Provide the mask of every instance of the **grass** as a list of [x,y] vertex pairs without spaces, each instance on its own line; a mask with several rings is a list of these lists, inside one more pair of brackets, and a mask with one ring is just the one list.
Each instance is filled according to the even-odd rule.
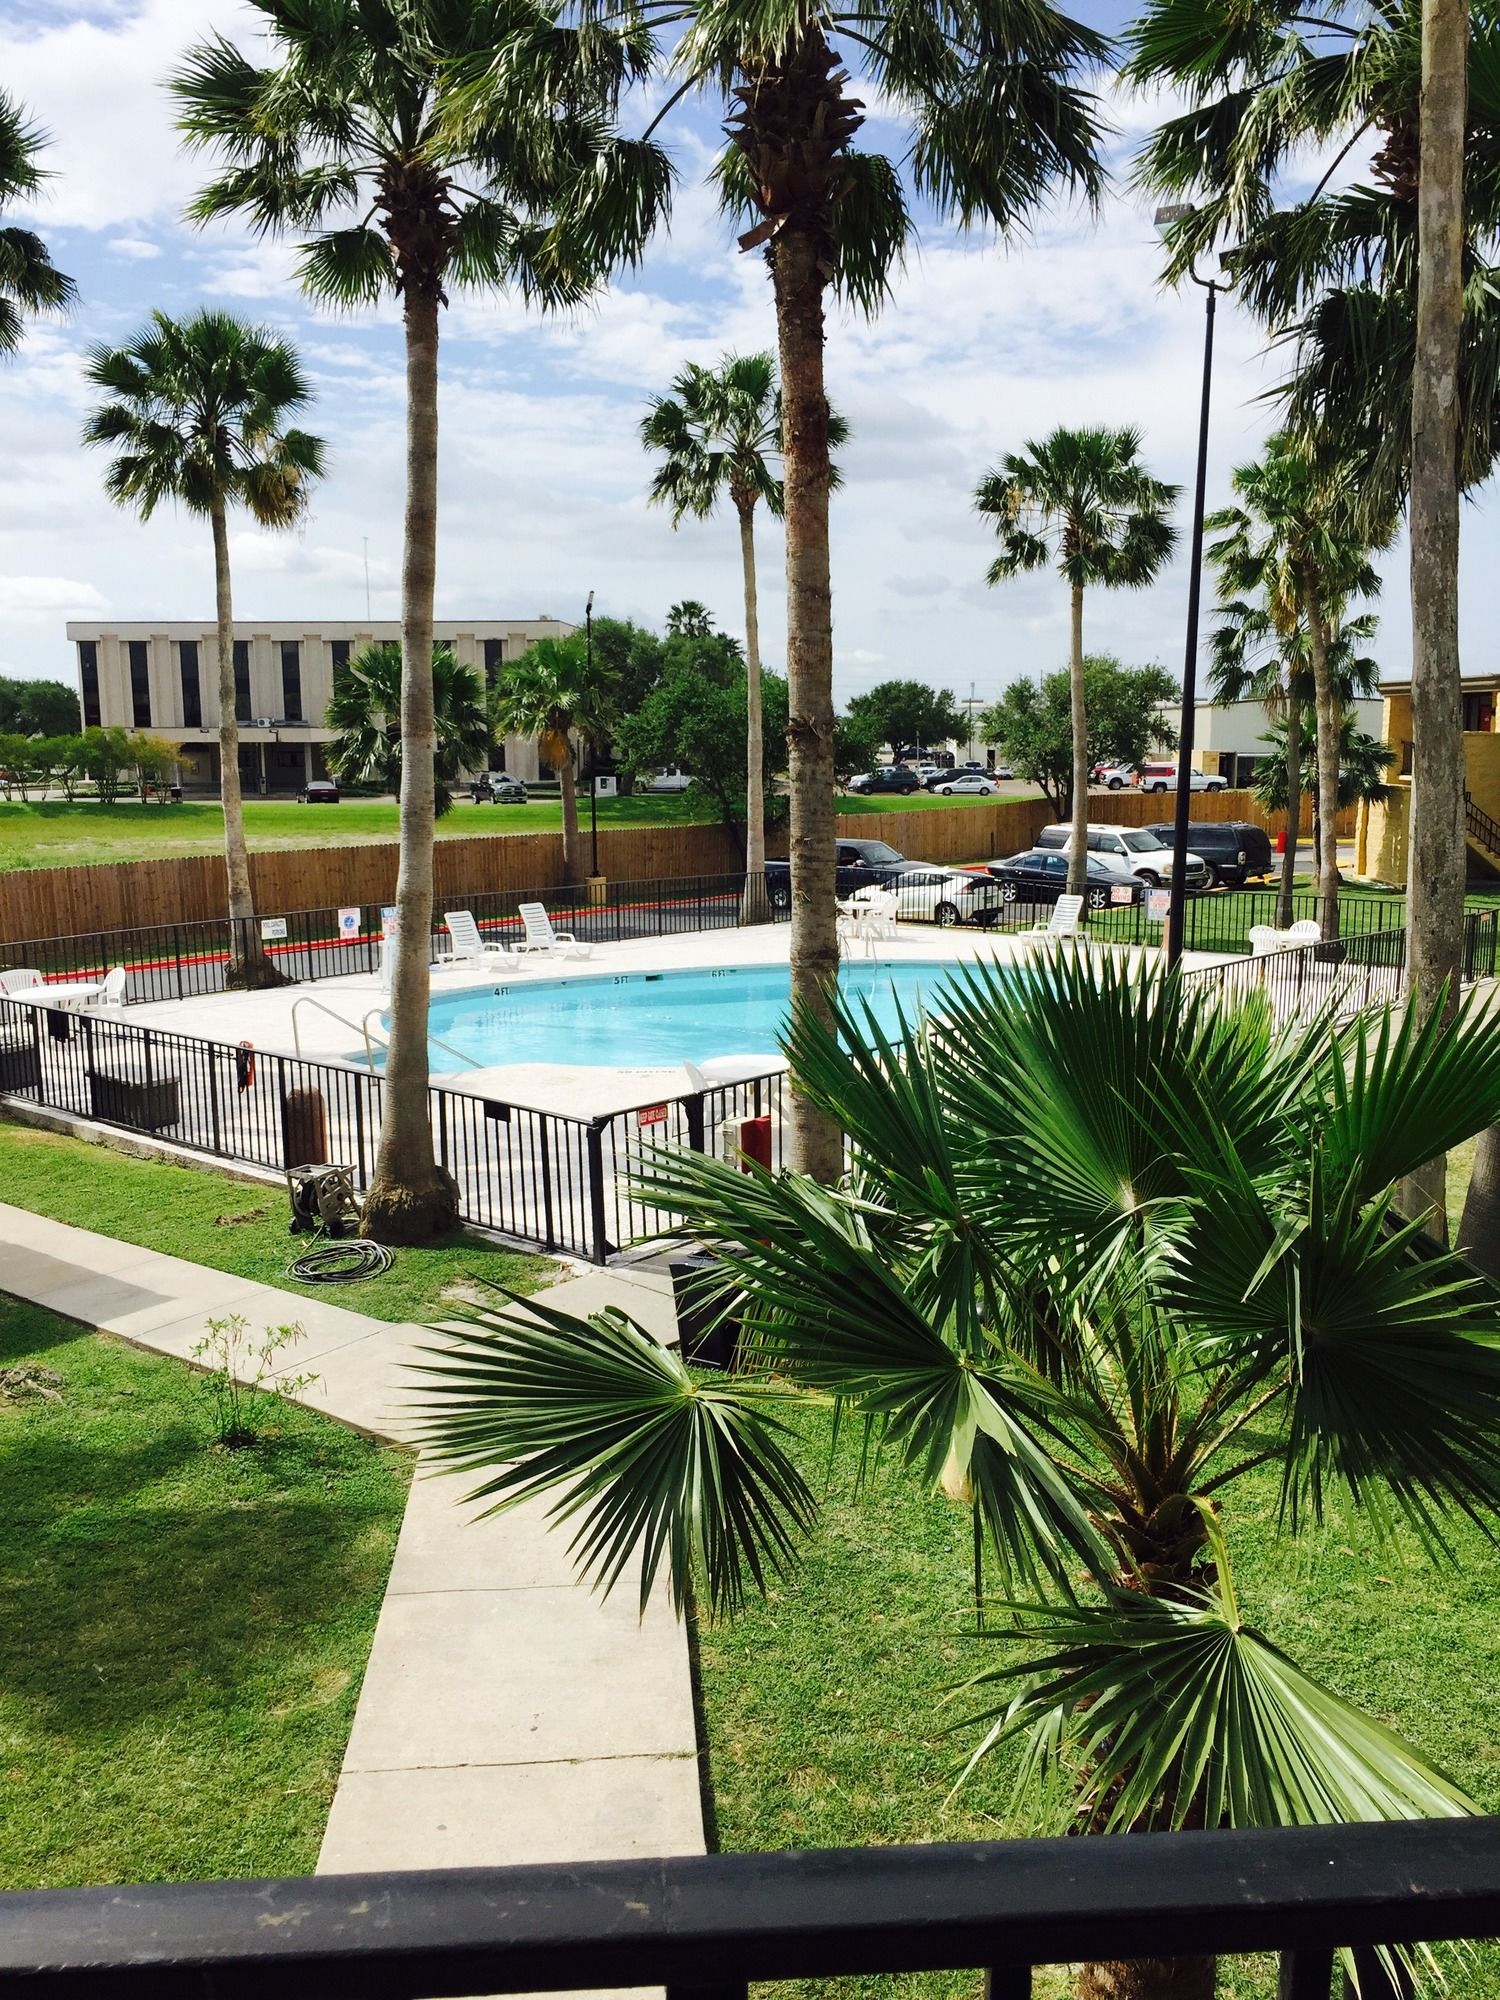
[[250,1451],[228,1452],[212,1443],[201,1378],[176,1361],[146,1355],[33,1308],[0,1297],[0,1365],[35,1363],[62,1376],[61,1402],[0,1403],[0,1825],[0,1889],[312,1872],[346,1742],[403,1511],[410,1461],[312,1413],[284,1404],[270,1416],[266,1441]]
[[509,1251],[463,1231],[430,1248],[397,1250],[389,1272],[347,1287],[307,1286],[288,1278],[286,1265],[309,1241],[289,1236],[287,1198],[281,1186],[232,1180],[203,1168],[136,1159],[72,1138],[23,1126],[0,1123],[0,1195],[17,1206],[238,1276],[346,1306],[384,1320],[420,1322],[443,1315],[475,1276],[527,1293],[537,1289],[559,1268],[546,1258]]
[[[948,1795],[975,1736],[948,1690],[994,1658],[989,1643],[975,1637],[969,1520],[894,1464],[880,1468],[861,1496],[854,1493],[858,1445],[849,1428],[833,1452],[828,1413],[808,1407],[797,1414],[803,1468],[828,1472],[826,1512],[801,1571],[731,1625],[699,1632],[703,1704],[720,1844],[727,1850],[989,1839],[1035,1830],[1013,1797],[1014,1755],[998,1754],[949,1802]],[[1224,1512],[1245,1614],[1340,1692],[1395,1726],[1469,1789],[1487,1811],[1500,1810],[1500,1726],[1492,1693],[1500,1679],[1500,1552],[1466,1523],[1453,1528],[1457,1564],[1436,1569],[1408,1542],[1380,1550],[1359,1523],[1333,1523],[1293,1544],[1276,1535],[1276,1476],[1270,1471],[1235,1484]],[[882,1996],[978,2000],[978,1975],[948,1974],[878,1981]],[[1490,2000],[1500,1988],[1500,1951],[1489,1948],[1452,1969],[1448,2000]],[[1276,1979],[1267,1960],[1224,1962],[1219,2000],[1273,2000]],[[875,1995],[877,1981],[805,1982],[800,1994]],[[1060,1971],[1037,1976],[1038,2000],[1059,2000],[1072,1989]]]
[[[106,808],[89,799],[77,803],[0,801],[0,870],[46,868],[218,852],[222,847],[222,811],[217,803],[206,801],[145,805],[130,799]],[[395,800],[348,798],[335,807],[306,807],[293,800],[246,800],[245,813],[248,845],[263,850],[395,841],[399,830]],[[436,825],[439,839],[560,831],[562,810],[556,801],[541,800],[518,806],[475,805],[465,797]],[[599,800],[598,821],[601,828],[713,823],[717,814],[701,799],[689,792]],[[860,813],[922,808],[949,809],[974,801],[917,795],[907,799],[842,797],[840,812]],[[589,814],[585,802],[580,814],[586,828]]]

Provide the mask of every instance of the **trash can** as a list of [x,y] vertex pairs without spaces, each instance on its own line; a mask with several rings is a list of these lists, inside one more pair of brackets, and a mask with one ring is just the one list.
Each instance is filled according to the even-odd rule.
[[720,1269],[720,1260],[709,1252],[693,1252],[669,1262],[682,1358],[695,1364],[725,1372],[736,1372],[739,1362],[741,1323],[737,1314],[726,1313],[717,1298],[705,1296],[712,1290],[708,1275]]
[[282,1115],[284,1166],[323,1164],[329,1161],[326,1108],[322,1093],[314,1087],[292,1088],[286,1092]]

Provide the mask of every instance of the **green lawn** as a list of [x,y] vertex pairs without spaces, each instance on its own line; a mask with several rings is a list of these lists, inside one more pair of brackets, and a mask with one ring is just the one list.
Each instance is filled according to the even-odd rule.
[[419,1322],[439,1316],[478,1276],[525,1293],[537,1289],[559,1270],[549,1259],[508,1251],[463,1232],[433,1248],[396,1250],[390,1272],[348,1286],[304,1286],[286,1276],[287,1263],[309,1240],[287,1234],[288,1205],[283,1186],[234,1181],[207,1169],[136,1159],[65,1136],[0,1122],[0,1197],[22,1208],[243,1277],[349,1307],[383,1320]]
[[[799,1414],[802,1465],[819,1485],[827,1468],[828,1508],[802,1572],[731,1626],[699,1632],[703,1703],[720,1843],[726,1850],[1001,1838],[1035,1829],[1018,1814],[1012,1795],[1014,1756],[996,1756],[948,1805],[947,1796],[975,1736],[947,1691],[993,1658],[992,1642],[975,1637],[969,1519],[894,1465],[880,1468],[862,1496],[853,1493],[859,1447],[851,1425],[830,1458],[830,1422],[823,1411]],[[1336,1523],[1293,1544],[1276,1537],[1277,1483],[1269,1474],[1236,1485],[1224,1508],[1242,1604],[1306,1667],[1401,1730],[1461,1781],[1488,1811],[1500,1811],[1500,1620],[1500,1552],[1472,1528],[1456,1526],[1457,1567],[1434,1569],[1411,1544],[1381,1550],[1359,1523]],[[1500,1950],[1454,1967],[1448,2000],[1491,2000],[1500,1989]],[[1272,2000],[1276,1984],[1267,1962],[1240,1962],[1220,1978],[1220,2000]],[[977,1977],[937,1975],[879,1982],[880,1994],[978,1998]],[[843,2000],[878,1992],[874,1980],[801,1986]],[[1061,2000],[1071,1989],[1061,1973],[1037,1978],[1038,2000]]]
[[153,1357],[0,1296],[0,1367],[34,1363],[62,1376],[61,1402],[0,1403],[0,1889],[312,1872],[346,1742],[404,1507],[410,1460],[291,1404],[272,1411],[262,1445],[233,1453],[212,1444],[201,1378],[176,1361]]
[[[57,867],[217,852],[222,845],[222,811],[215,802],[144,805],[131,799],[105,808],[90,800],[76,803],[0,801],[0,870]],[[245,810],[248,843],[253,850],[395,841],[398,831],[395,801],[348,798],[335,807],[306,807],[293,800],[247,800]],[[558,831],[561,823],[559,803],[544,799],[521,806],[475,805],[465,797],[437,825],[438,838]],[[691,792],[600,800],[597,819],[601,828],[712,822],[717,816],[711,807]],[[908,799],[841,798],[841,812],[864,813],[915,808],[952,809],[975,801],[916,795]]]

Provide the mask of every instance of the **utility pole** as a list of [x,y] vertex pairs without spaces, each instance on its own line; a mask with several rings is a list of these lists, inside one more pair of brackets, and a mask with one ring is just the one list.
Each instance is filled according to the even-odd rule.
[[371,618],[371,597],[368,552],[368,537],[364,536],[363,543],[364,577],[367,624]]

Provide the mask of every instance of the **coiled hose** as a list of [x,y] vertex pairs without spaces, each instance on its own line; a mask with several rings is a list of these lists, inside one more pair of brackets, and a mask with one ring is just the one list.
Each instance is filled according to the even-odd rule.
[[304,1283],[317,1284],[342,1284],[360,1281],[380,1275],[391,1267],[394,1259],[389,1249],[369,1239],[356,1238],[335,1242],[328,1242],[294,1259],[288,1268],[288,1275]]

